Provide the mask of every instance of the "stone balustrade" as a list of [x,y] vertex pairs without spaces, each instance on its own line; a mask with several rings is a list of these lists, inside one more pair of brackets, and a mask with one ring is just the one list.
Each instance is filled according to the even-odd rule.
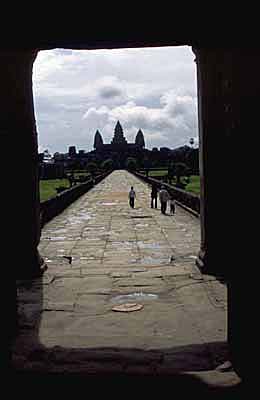
[[40,203],[41,225],[43,226],[53,218],[63,211],[67,207],[71,204],[81,196],[91,189],[94,185],[98,183],[111,173],[107,172],[97,176],[95,176],[94,180],[90,179],[84,183],[78,184],[68,189],[61,192],[54,197]]

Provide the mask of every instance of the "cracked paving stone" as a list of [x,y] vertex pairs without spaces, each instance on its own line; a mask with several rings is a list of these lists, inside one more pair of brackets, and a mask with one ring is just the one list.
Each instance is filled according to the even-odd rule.
[[[116,170],[43,227],[39,248],[48,265],[48,269],[42,278],[33,283],[17,281],[18,290],[19,316],[22,329],[14,344],[18,370],[42,371],[99,373],[97,371],[151,372],[159,374],[164,372],[215,367],[225,361],[227,329],[226,322],[226,286],[217,281],[200,285],[201,274],[195,263],[200,245],[200,220],[177,205],[175,217],[162,216],[159,209],[150,209],[150,187],[126,171]],[[154,301],[144,300],[145,305],[141,311],[127,314],[112,312],[111,298],[136,292],[157,295]],[[130,209],[128,202],[128,193],[130,186],[134,186],[137,196],[135,209]],[[170,256],[175,257],[170,264]],[[27,357],[31,352],[31,360]]]

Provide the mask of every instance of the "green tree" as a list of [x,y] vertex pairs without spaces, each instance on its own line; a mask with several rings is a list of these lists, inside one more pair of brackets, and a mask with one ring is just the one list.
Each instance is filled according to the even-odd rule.
[[168,180],[170,185],[172,182],[172,180],[175,175],[175,164],[172,162],[170,162],[168,168]]
[[126,169],[132,170],[136,170],[138,166],[137,160],[136,159],[132,157],[128,157],[126,160],[125,165]]
[[185,184],[181,181],[181,177],[188,176],[189,174],[189,170],[186,164],[184,163],[179,162],[174,165],[174,174],[176,177],[176,186],[182,188],[186,187],[185,186]]
[[[184,163],[180,162],[175,162],[171,161],[168,166],[168,182],[171,184],[174,177],[176,178],[176,186],[181,188],[185,187],[187,183],[189,183],[191,171],[189,167]],[[182,178],[185,177],[185,180],[180,178]]]
[[93,175],[98,169],[98,167],[97,163],[93,162],[95,161],[90,161],[86,166],[86,170]]
[[113,159],[107,159],[103,161],[101,165],[101,168],[106,171],[112,170],[114,167],[114,163]]

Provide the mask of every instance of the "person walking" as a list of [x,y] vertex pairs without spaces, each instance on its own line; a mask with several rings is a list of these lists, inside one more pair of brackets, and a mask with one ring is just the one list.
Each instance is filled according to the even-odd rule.
[[170,213],[171,215],[175,214],[175,201],[173,196],[171,196],[170,199],[169,203],[170,205]]
[[168,191],[166,189],[165,185],[162,185],[160,190],[159,193],[159,197],[161,204],[161,213],[164,214],[166,213],[167,205],[167,201],[168,201],[170,197]]
[[136,194],[134,190],[133,186],[131,186],[131,189],[130,189],[128,197],[129,197],[129,203],[130,207],[134,208],[134,204],[136,196]]
[[154,205],[156,209],[157,207],[157,202],[158,192],[157,185],[155,184],[152,185],[151,194],[151,207],[152,209]]

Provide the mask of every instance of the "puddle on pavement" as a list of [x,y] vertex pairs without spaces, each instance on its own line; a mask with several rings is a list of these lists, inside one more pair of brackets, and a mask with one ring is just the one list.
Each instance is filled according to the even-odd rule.
[[53,236],[48,238],[51,240],[54,241],[62,241],[66,240],[66,237],[64,236]]
[[[129,248],[135,247],[135,241],[112,241],[108,244],[113,247],[127,248],[131,247]],[[113,232],[112,232],[113,234],[115,233]]]
[[146,256],[148,257],[141,257],[140,262],[141,264],[148,265],[158,265],[165,264],[169,263],[169,259],[163,258],[154,258],[150,256]]
[[99,204],[109,206],[115,205],[119,205],[118,204],[117,202],[102,202]]
[[135,227],[138,228],[147,227],[150,225],[148,224],[136,224]]
[[161,248],[162,246],[162,244],[158,243],[145,243],[141,241],[137,241],[137,245],[141,248],[156,249]]
[[45,258],[44,256],[44,260],[47,264],[49,263],[53,263],[58,265],[71,264],[74,259],[75,258],[71,256],[57,255],[59,256],[54,256],[50,258],[46,256]]
[[132,293],[124,295],[119,295],[114,297],[109,301],[112,302],[114,304],[119,304],[124,303],[131,300],[143,301],[148,300],[154,300],[158,299],[158,295],[149,293],[137,292],[133,293]]
[[93,218],[94,215],[90,213],[78,213],[78,214],[68,217],[68,221],[71,225],[79,223],[85,220],[89,220]]
[[50,235],[63,234],[67,233],[67,229],[65,228],[59,228],[61,229],[57,229],[45,230],[46,233]]

